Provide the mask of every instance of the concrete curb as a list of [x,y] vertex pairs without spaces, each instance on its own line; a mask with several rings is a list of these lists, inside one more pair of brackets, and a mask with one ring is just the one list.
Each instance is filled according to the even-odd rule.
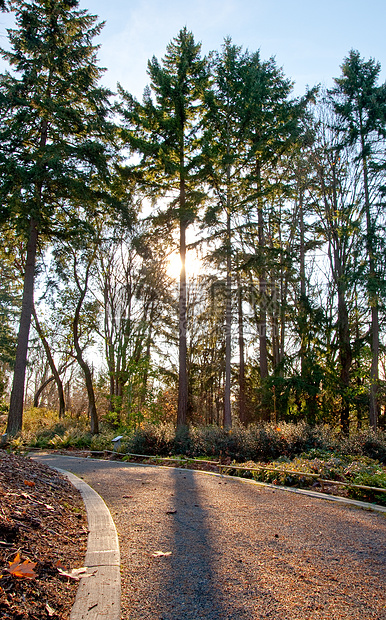
[[[295,487],[289,487],[271,484],[234,476],[212,472],[208,472],[201,470],[191,470],[187,469],[184,471],[190,471],[203,474],[225,478],[242,483],[250,484],[258,486],[271,488],[276,491],[281,491],[304,495],[318,499],[326,500],[332,502],[348,505],[362,509],[375,512],[386,513],[386,508],[379,505],[328,494],[319,493],[315,491],[304,489],[299,489]],[[164,467],[166,466],[150,465],[145,466],[158,467]]]
[[[369,511],[377,512],[386,514],[386,507],[375,504],[328,494],[305,489],[301,489],[294,487],[289,487],[256,481],[255,480],[243,478],[215,472],[211,472],[200,470],[186,469],[183,471],[189,471],[197,473],[216,477],[225,478],[242,483],[271,488],[276,491],[281,491],[304,495],[314,498],[347,505]],[[157,467],[168,468],[168,466],[136,463],[132,465],[141,465],[145,467]]]
[[[364,510],[382,513],[386,513],[386,507],[370,503],[338,496],[319,493],[314,491],[289,487],[281,486],[245,479],[239,478],[240,482],[254,484],[260,486],[268,487],[273,489],[276,491],[283,491],[298,494],[305,495],[312,498],[324,500],[354,507]],[[232,476],[226,476],[234,480],[237,478]]]
[[[289,487],[256,481],[251,479],[243,478],[215,472],[211,472],[202,470],[187,469],[185,470],[206,475],[218,477],[225,477],[231,480],[253,485],[271,488],[274,490],[298,494],[305,495],[313,498],[350,506],[370,511],[386,514],[386,508],[377,504],[351,499],[310,490],[311,489],[301,489],[294,487]],[[134,463],[118,461],[122,465],[128,465],[158,468],[170,468],[167,466],[142,463]],[[76,457],[64,455],[59,455],[69,459],[80,459],[91,460],[87,457]],[[94,459],[97,462],[100,459]]]
[[109,510],[101,497],[85,482],[73,474],[63,469],[53,466],[43,459],[41,460],[66,476],[69,480],[81,493],[87,513],[89,531],[85,564],[92,576],[81,579],[74,604],[70,616],[70,620],[120,620],[121,610],[121,592],[120,553],[117,532]]
[[120,620],[120,596],[121,588],[120,565],[120,556],[117,532],[111,515],[106,505],[100,496],[88,485],[78,477],[65,470],[57,469],[66,475],[74,486],[80,491],[86,507],[89,532],[85,564],[92,573],[96,570],[94,577],[81,579],[75,602],[70,615],[70,620]]

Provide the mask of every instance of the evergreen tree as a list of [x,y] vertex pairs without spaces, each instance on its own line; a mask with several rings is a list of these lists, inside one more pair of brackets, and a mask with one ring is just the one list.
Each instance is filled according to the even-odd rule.
[[200,57],[201,45],[195,43],[192,33],[183,28],[167,47],[167,52],[161,63],[154,57],[148,64],[148,72],[151,80],[150,88],[145,91],[143,103],[139,103],[131,96],[120,89],[124,104],[121,108],[127,131],[123,131],[123,136],[134,150],[142,154],[142,161],[137,170],[141,171],[144,184],[153,195],[166,196],[169,200],[169,209],[166,216],[172,222],[178,222],[179,230],[179,250],[181,261],[179,305],[179,387],[177,427],[186,425],[188,396],[187,353],[187,336],[186,332],[187,318],[187,287],[185,263],[186,257],[186,232],[189,225],[194,221],[197,208],[203,197],[199,190],[198,180],[199,156],[197,137],[202,111],[203,96],[208,83],[207,62]]
[[[204,119],[203,149],[205,164],[205,176],[213,194],[213,198],[207,208],[204,219],[204,227],[212,234],[206,241],[210,247],[209,255],[225,267],[225,295],[226,299],[225,318],[225,375],[224,398],[224,427],[232,427],[231,391],[232,275],[234,268],[234,233],[233,228],[235,220],[242,207],[242,178],[245,167],[244,149],[245,131],[243,113],[244,108],[243,93],[243,73],[248,65],[248,53],[242,53],[241,48],[233,45],[230,39],[226,39],[221,54],[214,54],[212,63],[213,77],[212,87],[206,95],[206,113]],[[243,379],[241,375],[239,384],[243,385]],[[244,399],[241,393],[240,403]],[[241,359],[240,368],[244,367]]]
[[[250,54],[248,70],[245,74],[243,95],[244,103],[244,121],[246,130],[246,156],[247,166],[244,178],[244,201],[248,205],[250,217],[249,241],[255,248],[254,256],[249,258],[249,266],[257,271],[259,283],[259,327],[259,357],[261,382],[263,387],[269,375],[269,363],[267,331],[267,300],[271,297],[268,285],[268,279],[270,268],[270,258],[275,255],[268,241],[267,230],[267,205],[275,203],[275,196],[283,195],[285,181],[280,180],[280,174],[275,175],[275,171],[280,169],[282,157],[291,151],[302,133],[301,121],[304,117],[308,103],[314,96],[314,90],[308,92],[305,97],[298,100],[290,98],[292,87],[291,81],[284,77],[282,70],[277,67],[274,58],[267,61],[261,61],[259,53]],[[262,399],[262,415],[267,419],[270,414]]]
[[337,297],[336,343],[339,356],[339,379],[333,387],[341,396],[340,411],[340,424],[343,432],[348,434],[349,428],[351,385],[351,368],[353,357],[350,329],[350,298],[352,294],[352,284],[355,277],[356,261],[359,226],[358,199],[358,166],[351,159],[351,149],[339,149],[336,133],[331,128],[331,111],[328,107],[328,102],[324,102],[318,129],[315,146],[311,160],[316,173],[314,201],[316,213],[319,219],[316,232],[320,231],[327,244],[327,253],[330,265],[332,281]]
[[361,58],[359,52],[352,50],[342,64],[342,76],[335,79],[336,87],[331,92],[333,103],[339,122],[335,129],[340,133],[342,146],[355,146],[357,150],[356,159],[361,163],[363,184],[363,213],[365,221],[365,245],[368,262],[367,283],[368,299],[371,316],[371,347],[372,357],[370,373],[369,408],[369,416],[371,427],[377,429],[378,409],[377,395],[379,379],[379,313],[381,286],[379,266],[380,257],[378,253],[377,227],[379,223],[379,195],[384,185],[384,173],[386,165],[386,83],[379,86],[378,81],[381,68],[380,64],[371,59],[367,61]]
[[67,206],[74,200],[93,205],[99,193],[95,191],[95,172],[102,181],[108,178],[106,139],[108,132],[108,91],[97,86],[101,71],[96,64],[96,48],[91,41],[101,31],[102,25],[97,23],[97,18],[78,8],[78,0],[31,0],[14,3],[16,28],[9,31],[10,51],[2,51],[2,55],[12,67],[12,73],[8,72],[0,76],[0,144],[0,178],[1,218],[7,220],[19,234],[27,239],[23,296],[7,432],[15,435],[21,428],[26,364],[33,298],[35,264],[39,243],[56,235],[64,234],[75,225],[76,215],[70,223]]

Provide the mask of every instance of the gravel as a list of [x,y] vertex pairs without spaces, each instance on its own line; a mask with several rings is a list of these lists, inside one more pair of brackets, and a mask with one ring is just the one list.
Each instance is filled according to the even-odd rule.
[[113,462],[63,458],[58,466],[78,474],[102,496],[110,510],[118,531],[122,565],[122,620],[129,620],[339,620],[386,620],[385,589],[386,565],[386,520],[384,515],[319,499],[259,486],[244,481],[179,469],[136,465]]

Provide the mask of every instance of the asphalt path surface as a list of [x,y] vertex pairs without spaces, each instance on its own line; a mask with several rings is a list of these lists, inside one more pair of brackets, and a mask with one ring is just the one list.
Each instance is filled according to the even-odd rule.
[[42,459],[46,464],[62,468],[79,476],[100,494],[109,508],[118,531],[121,555],[122,599],[122,620],[328,620],[386,620],[385,588],[386,580],[386,515],[311,497],[285,492],[239,480],[180,469],[49,455]]

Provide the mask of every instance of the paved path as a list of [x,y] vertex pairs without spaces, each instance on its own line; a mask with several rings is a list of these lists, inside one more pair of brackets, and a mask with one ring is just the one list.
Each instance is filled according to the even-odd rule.
[[385,594],[386,572],[386,520],[384,515],[301,495],[186,470],[142,466],[109,461],[47,456],[42,459],[45,463],[68,470],[80,476],[102,496],[110,510],[118,531],[122,571],[122,620],[366,620],[386,620]]

